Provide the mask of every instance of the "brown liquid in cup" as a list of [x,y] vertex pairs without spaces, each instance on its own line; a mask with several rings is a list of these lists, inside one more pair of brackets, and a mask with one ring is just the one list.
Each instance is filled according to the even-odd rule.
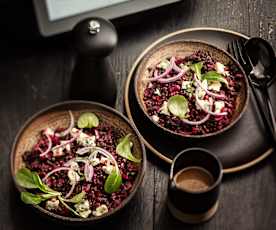
[[210,172],[209,172],[203,168],[194,166],[190,167],[188,167],[181,170],[174,176],[174,179],[177,187],[181,188],[188,191],[195,192],[201,192],[207,190],[214,183],[214,179]]

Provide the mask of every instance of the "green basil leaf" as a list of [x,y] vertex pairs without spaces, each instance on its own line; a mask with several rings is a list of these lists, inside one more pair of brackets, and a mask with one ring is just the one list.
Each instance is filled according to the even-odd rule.
[[40,195],[29,193],[31,192],[21,192],[21,199],[24,203],[28,204],[37,205],[41,203],[41,202],[45,200],[45,199],[40,196]]
[[81,192],[77,194],[73,197],[70,199],[64,199],[65,202],[76,203],[82,202],[80,201],[83,200],[86,194],[83,190],[82,192]]
[[99,120],[97,116],[93,113],[90,113],[89,112],[81,114],[78,120],[77,124],[79,128],[88,128],[97,127],[99,124]]
[[37,184],[36,183],[33,178],[33,174],[29,169],[25,168],[20,168],[16,174],[16,181],[21,187],[31,189],[38,188]]
[[185,118],[188,111],[188,102],[186,98],[184,96],[180,95],[176,95],[171,97],[170,97],[168,101],[168,108],[169,110],[173,115],[182,119]]
[[127,159],[136,163],[140,163],[141,161],[141,159],[137,159],[131,152],[132,144],[130,140],[130,138],[131,134],[129,134],[124,137],[119,139],[119,142],[117,146],[116,147],[116,153],[122,157]]
[[55,191],[47,186],[47,185],[42,182],[38,174],[39,173],[34,172],[33,175],[33,180],[36,184],[38,189],[39,189],[43,192],[48,193],[52,195],[60,195],[60,193]]
[[59,195],[58,198],[64,207],[65,207],[75,215],[81,217],[79,213],[77,212],[64,202],[64,201]]
[[113,170],[113,171],[107,178],[104,185],[104,191],[109,194],[113,193],[114,192],[118,191],[122,183],[122,179],[121,175],[119,171]]
[[55,194],[51,194],[47,193],[49,194],[40,194],[41,198],[44,198],[42,199],[47,200],[54,197],[55,197],[59,196]]
[[215,71],[210,71],[206,73],[202,76],[202,80],[213,81],[218,81],[225,84],[228,88],[228,82],[225,78],[225,77]]
[[196,63],[195,63],[191,65],[191,69],[193,70],[199,79],[201,79],[201,72],[203,65],[203,63],[202,62],[198,62]]
[[33,174],[33,178],[37,185],[37,188],[41,190],[43,192],[48,193],[48,194],[53,196],[57,196],[61,195],[61,193],[54,190],[49,187],[45,184],[43,183],[38,174],[39,173],[34,172]]

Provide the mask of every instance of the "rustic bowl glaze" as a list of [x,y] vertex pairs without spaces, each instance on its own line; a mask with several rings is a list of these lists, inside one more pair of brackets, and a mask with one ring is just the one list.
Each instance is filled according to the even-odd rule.
[[[147,54],[139,66],[138,65],[137,74],[134,80],[135,96],[140,108],[143,112],[146,117],[159,128],[172,136],[178,137],[197,138],[214,136],[219,134],[229,129],[237,123],[240,119],[244,113],[248,104],[249,98],[249,87],[246,75],[242,67],[230,54],[223,50],[213,45],[204,42],[198,41],[178,40],[176,41],[172,41],[160,46],[153,49]],[[202,135],[197,135],[183,134],[177,133],[166,128],[152,121],[151,117],[147,114],[145,105],[143,99],[144,90],[146,89],[147,81],[144,80],[148,78],[148,68],[154,67],[162,60],[166,58],[170,58],[172,56],[182,56],[182,57],[190,55],[199,50],[209,52],[210,56],[215,59],[225,64],[232,64],[236,65],[244,77],[242,78],[241,85],[241,89],[239,95],[237,96],[236,103],[237,105],[231,121],[227,126],[220,130],[215,132]]]
[[57,222],[66,224],[75,225],[96,223],[100,221],[104,221],[105,219],[109,218],[122,209],[134,196],[141,184],[146,170],[146,155],[144,146],[140,140],[138,132],[128,120],[120,113],[112,108],[99,103],[84,101],[69,101],[56,104],[48,107],[40,111],[31,117],[23,126],[18,133],[15,139],[10,156],[10,162],[11,172],[15,185],[19,192],[24,191],[24,189],[17,185],[15,179],[16,172],[25,165],[22,160],[22,156],[26,150],[30,150],[37,141],[40,131],[48,127],[52,128],[63,127],[67,127],[69,123],[68,109],[69,111],[70,109],[75,117],[84,112],[93,112],[119,130],[124,134],[131,133],[132,137],[134,152],[133,150],[135,156],[142,159],[137,177],[130,194],[122,203],[121,207],[117,208],[110,212],[99,217],[90,217],[85,219],[72,217],[66,217],[52,213],[43,208],[38,205],[33,205],[32,207],[41,214],[46,217]]

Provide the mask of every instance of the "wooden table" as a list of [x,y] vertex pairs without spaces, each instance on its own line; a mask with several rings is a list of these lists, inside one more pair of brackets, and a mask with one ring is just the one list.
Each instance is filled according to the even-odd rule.
[[[71,229],[67,227],[57,226],[41,218],[31,210],[27,208],[20,202],[14,189],[9,171],[9,154],[12,143],[19,128],[26,119],[35,112],[49,105],[66,99],[74,59],[74,55],[68,47],[68,43],[60,38],[27,43],[23,42],[2,42],[1,46],[3,51],[0,60],[0,75],[2,80],[0,86],[0,211],[0,230],[18,230]],[[238,229],[245,230],[276,229],[276,158],[275,154],[253,168],[237,174],[225,176],[222,185],[219,211],[211,221],[203,225],[193,226],[185,225],[173,219],[166,208],[166,196],[169,166],[165,164],[148,152],[148,166],[144,183],[134,200],[118,217],[111,222],[96,226],[95,229],[125,229],[129,230],[160,229],[202,229],[215,230]],[[270,0],[224,0],[186,0],[176,7],[168,7],[166,14],[155,14],[149,19],[143,20],[135,26],[122,27],[119,32],[120,40],[117,48],[112,55],[111,60],[116,72],[116,77],[119,89],[116,108],[123,112],[123,89],[125,80],[133,62],[140,52],[148,45],[161,36],[179,29],[191,27],[208,26],[230,29],[252,36],[260,36],[270,41],[276,49],[276,0]]]

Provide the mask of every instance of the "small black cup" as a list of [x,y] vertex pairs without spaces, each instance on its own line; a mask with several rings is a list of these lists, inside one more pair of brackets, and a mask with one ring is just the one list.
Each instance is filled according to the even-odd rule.
[[[170,176],[168,188],[168,207],[174,217],[186,223],[200,223],[209,220],[216,212],[218,207],[219,189],[221,183],[223,172],[222,166],[218,158],[213,154],[207,150],[200,148],[191,148],[181,152],[175,157],[171,166]],[[205,188],[201,187],[205,183],[199,184],[195,179],[189,180],[182,179],[185,183],[181,184],[179,178],[180,174],[184,179],[187,175],[197,177],[201,173],[201,178],[205,180],[206,184]]]

